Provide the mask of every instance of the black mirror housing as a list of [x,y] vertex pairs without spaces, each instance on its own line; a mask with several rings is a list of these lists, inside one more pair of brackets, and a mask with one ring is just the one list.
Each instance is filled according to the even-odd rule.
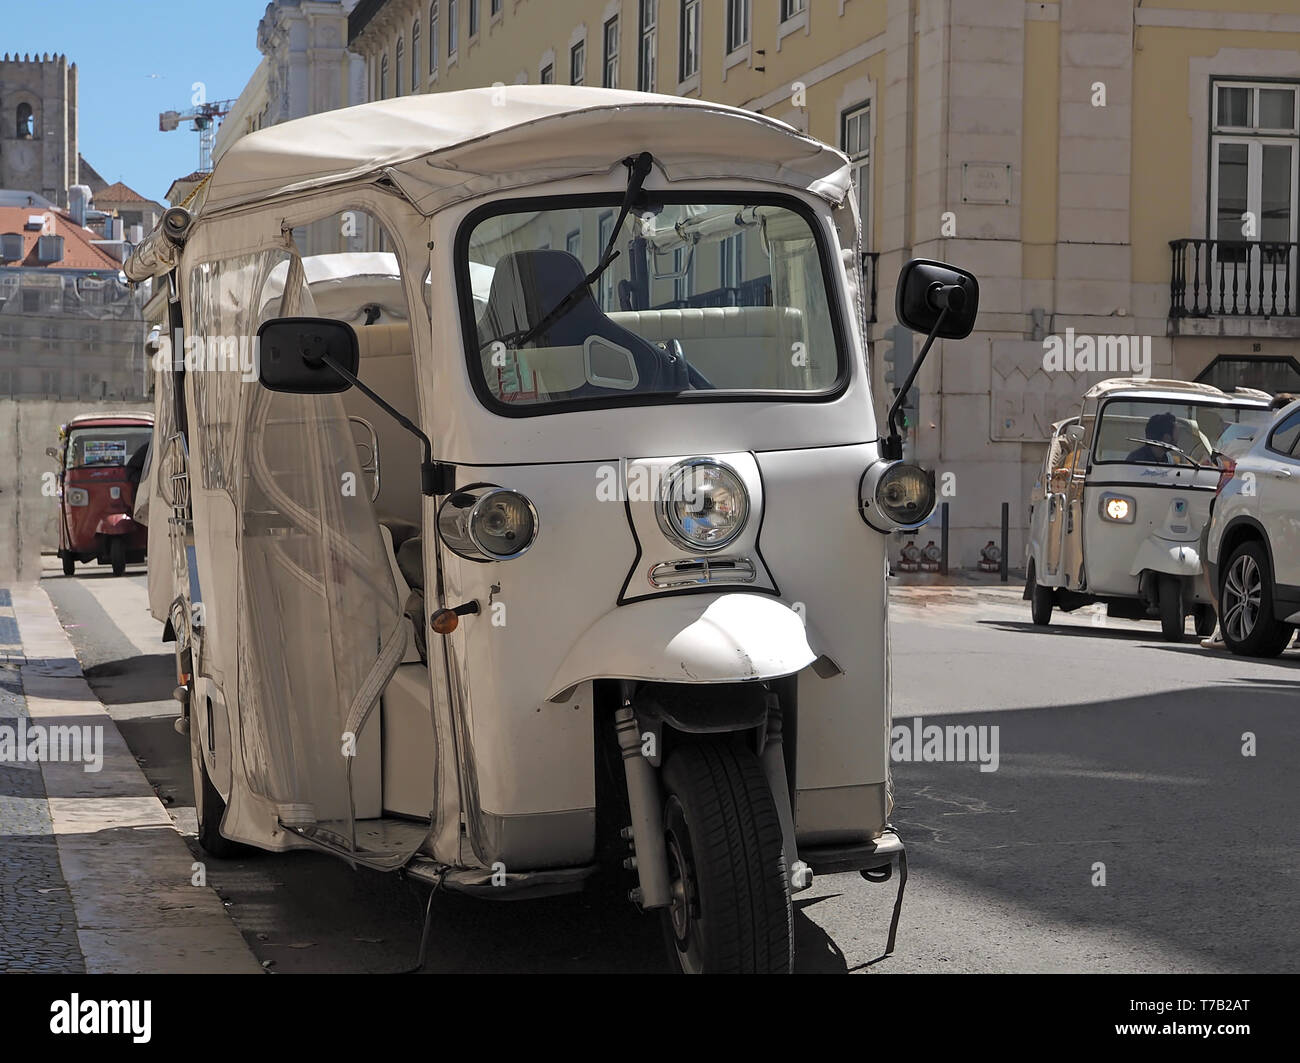
[[327,364],[326,357],[355,377],[359,367],[359,347],[355,332],[347,322],[326,318],[287,317],[267,320],[258,329],[259,378],[261,385],[271,391],[301,394],[332,394],[347,391],[352,384]]
[[[933,332],[938,339],[965,339],[974,328],[979,303],[979,285],[976,277],[968,271],[952,265],[931,260],[915,259],[905,264],[899,275],[896,291],[896,319],[911,330],[925,334]],[[946,309],[941,326],[936,331],[935,326]]]

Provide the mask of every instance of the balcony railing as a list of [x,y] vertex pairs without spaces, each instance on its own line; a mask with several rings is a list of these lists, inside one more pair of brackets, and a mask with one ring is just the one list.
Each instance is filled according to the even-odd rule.
[[1300,245],[1295,242],[1227,241],[1193,238],[1170,241],[1172,257],[1170,317],[1300,317],[1300,302],[1297,298],[1297,258]]

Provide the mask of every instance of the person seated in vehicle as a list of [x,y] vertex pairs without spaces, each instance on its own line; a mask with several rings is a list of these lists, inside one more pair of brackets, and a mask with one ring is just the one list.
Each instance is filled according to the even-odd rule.
[[1146,424],[1145,438],[1151,442],[1145,443],[1128,454],[1126,461],[1133,462],[1168,464],[1174,460],[1174,452],[1151,444],[1160,443],[1175,444],[1176,417],[1171,411],[1150,416]]
[[128,482],[138,485],[142,476],[148,454],[150,443],[144,443],[139,446],[132,455],[125,467]]

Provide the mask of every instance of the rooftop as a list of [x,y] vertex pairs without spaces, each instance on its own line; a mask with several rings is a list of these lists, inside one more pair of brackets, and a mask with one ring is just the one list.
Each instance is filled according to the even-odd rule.
[[[4,266],[15,267],[57,269],[102,269],[117,275],[122,265],[109,254],[90,242],[99,239],[98,234],[75,223],[66,211],[49,208],[39,210],[26,206],[0,206],[0,233],[21,235],[22,241],[22,256],[20,260],[4,262]],[[37,249],[39,238],[43,235],[63,236],[63,257],[53,262],[38,261]],[[47,232],[27,228],[28,218],[34,214],[46,215],[53,220],[53,226],[46,225]]]
[[122,182],[118,181],[94,193],[95,202],[116,204],[135,203],[148,204],[152,202]]

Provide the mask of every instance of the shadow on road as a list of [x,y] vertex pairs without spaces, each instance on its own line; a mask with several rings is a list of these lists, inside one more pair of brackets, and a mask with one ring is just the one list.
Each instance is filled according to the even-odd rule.
[[[1051,708],[926,718],[926,724],[999,727],[1001,760],[996,772],[981,772],[974,764],[912,763],[895,765],[896,823],[908,844],[914,882],[940,874],[1037,913],[1045,924],[1070,924],[1114,939],[1117,958],[1136,943],[1152,942],[1186,956],[1193,969],[1293,970],[1300,941],[1300,900],[1295,890],[1277,888],[1300,875],[1300,804],[1293,776],[1300,748],[1295,722],[1296,683],[1258,681],[1247,686],[1202,686],[1129,699]],[[1100,865],[1104,865],[1105,885],[1093,885]],[[1094,970],[1107,970],[1104,953]]]

